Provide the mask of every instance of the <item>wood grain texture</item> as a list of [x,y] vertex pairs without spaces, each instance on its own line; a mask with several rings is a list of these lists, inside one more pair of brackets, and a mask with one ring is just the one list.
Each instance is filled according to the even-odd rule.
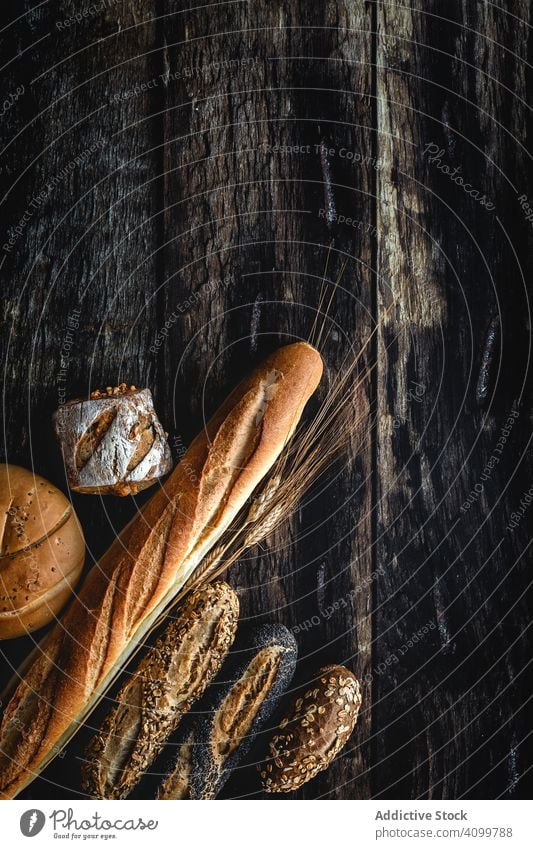
[[[527,763],[525,716],[528,618],[526,608],[527,521],[515,530],[506,528],[511,513],[527,488],[529,462],[523,457],[531,438],[530,406],[524,392],[527,373],[527,292],[525,288],[527,235],[515,194],[530,191],[526,179],[529,164],[519,103],[526,60],[528,4],[512,9],[524,22],[511,19],[510,12],[489,5],[431,2],[420,12],[387,3],[378,3],[378,131],[383,169],[379,171],[378,260],[381,310],[395,297],[397,305],[384,322],[378,349],[378,502],[377,555],[386,572],[377,585],[375,621],[374,794],[394,798],[488,798],[521,793],[517,777]],[[502,366],[487,410],[476,408],[475,389],[486,329],[494,312],[503,316]],[[409,645],[410,637],[426,624],[428,631]]]
[[[531,397],[525,391],[530,339],[528,288],[532,232],[524,204],[533,202],[525,102],[531,85],[531,3],[431,0],[427,4],[356,0],[231,0],[206,6],[197,2],[119,0],[77,22],[72,2],[41,5],[24,0],[19,21],[11,10],[0,11],[3,95],[25,88],[2,116],[0,270],[2,277],[3,459],[31,466],[65,489],[65,477],[49,421],[61,398],[122,381],[149,386],[177,459],[230,387],[271,349],[310,334],[324,276],[334,282],[345,267],[320,340],[328,370],[318,403],[351,352],[360,352],[378,319],[380,330],[365,348],[354,416],[376,412],[376,424],[305,501],[297,515],[232,569],[228,579],[239,593],[244,626],[275,619],[293,629],[302,655],[295,687],[325,663],[344,663],[362,679],[363,703],[357,730],[345,754],[297,794],[298,798],[391,798],[530,797],[531,789],[528,705],[531,637],[527,628],[529,511],[520,506],[531,485]],[[93,558],[136,511],[134,499],[74,497]],[[85,732],[27,793],[30,798],[63,797],[66,783],[76,795]],[[494,392],[482,410],[474,398],[484,336],[493,313],[502,317],[502,351]],[[251,762],[227,784],[226,797],[256,795],[259,785]],[[30,639],[3,645],[3,678],[32,645]]]
[[[34,462],[40,473],[57,477],[61,472],[50,423],[51,412],[65,399],[87,393],[88,389],[125,382],[157,387],[156,362],[148,347],[150,328],[156,321],[156,253],[159,237],[154,179],[158,173],[150,105],[145,94],[121,100],[142,78],[153,75],[151,49],[154,39],[154,23],[137,24],[149,11],[146,3],[122,4],[73,26],[65,26],[73,13],[72,3],[65,2],[33,11],[4,33],[8,56],[16,49],[27,51],[22,65],[25,94],[5,118],[4,138],[7,148],[2,156],[3,244],[27,213],[28,220],[9,252],[2,250],[2,275],[5,282],[3,403],[11,421],[18,423],[5,432],[4,456],[11,462]],[[76,506],[91,532],[98,527],[103,547],[131,511],[130,505],[109,499],[108,533],[102,534],[103,511],[94,516],[95,500],[76,499]],[[5,84],[12,91],[20,80],[21,65],[16,63]],[[140,113],[146,120],[136,123]]]
[[[164,252],[162,321],[172,322],[162,354],[162,372],[175,378],[175,441],[185,444],[220,399],[228,383],[269,350],[294,338],[309,338],[327,264],[327,279],[335,281],[347,262],[321,348],[328,370],[318,397],[323,397],[351,350],[359,351],[371,332],[372,282],[370,272],[372,224],[371,172],[338,156],[341,149],[372,156],[372,131],[369,12],[361,2],[287,3],[278,1],[267,4],[220,4],[163,22],[168,76],[165,105],[165,231],[169,241]],[[304,682],[325,662],[345,663],[363,678],[368,672],[371,631],[368,596],[359,589],[370,582],[371,441],[367,438],[351,462],[342,458],[339,479],[319,496],[305,502],[300,513],[229,573],[229,581],[239,590],[243,625],[276,619],[294,630],[300,650],[299,678]],[[347,776],[354,781],[351,794],[369,796],[363,743],[370,731],[370,698],[349,749],[330,769],[297,795],[342,797]],[[254,769],[238,769],[226,795],[248,795],[258,784]],[[337,211],[358,221],[359,227],[328,226],[324,211],[329,200]],[[368,379],[358,394],[358,416],[370,406]]]

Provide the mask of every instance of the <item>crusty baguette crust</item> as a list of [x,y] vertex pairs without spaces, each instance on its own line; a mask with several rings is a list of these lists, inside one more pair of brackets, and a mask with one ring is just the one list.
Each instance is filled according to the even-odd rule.
[[76,600],[57,624],[42,654],[30,665],[5,710],[0,728],[0,797],[11,798],[26,786],[73,734],[85,716],[162,611],[231,522],[281,452],[296,426],[306,403],[315,390],[322,375],[322,361],[318,352],[306,343],[295,343],[275,351],[234,391],[194,441],[167,481],[123,532],[88,575]]

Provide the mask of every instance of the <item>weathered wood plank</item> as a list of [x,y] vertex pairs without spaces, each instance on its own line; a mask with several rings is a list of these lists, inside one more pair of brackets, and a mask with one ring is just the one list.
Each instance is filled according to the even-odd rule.
[[[386,569],[376,591],[373,793],[394,798],[528,795],[524,741],[527,731],[524,704],[531,692],[522,673],[531,647],[524,595],[526,588],[527,522],[512,530],[506,525],[531,480],[531,459],[524,456],[531,434],[530,410],[524,395],[528,333],[527,246],[532,236],[516,197],[523,192],[531,195],[523,118],[529,4],[446,3],[434,0],[417,10],[392,3],[378,2],[377,92],[380,161],[378,203],[380,309],[396,297],[397,305],[385,320],[379,339],[377,472],[378,486],[377,560]],[[495,392],[485,411],[476,408],[475,387],[486,328],[494,311],[502,314],[503,358]],[[425,625],[428,631],[409,646],[410,637]]]
[[[114,384],[124,379],[157,389],[157,362],[149,350],[150,329],[156,324],[157,256],[161,226],[157,180],[160,170],[156,144],[159,139],[150,92],[135,92],[137,83],[157,76],[157,58],[150,54],[155,42],[155,23],[149,20],[156,4],[135,1],[111,4],[78,22],[72,18],[76,10],[70,2],[42,5],[3,34],[7,57],[35,44],[5,70],[4,90],[13,91],[23,84],[26,92],[4,117],[1,165],[2,228],[0,253],[4,307],[2,322],[3,403],[6,416],[2,459],[31,467],[65,487],[62,463],[54,443],[50,421],[51,413],[64,399],[86,393],[89,387]],[[90,556],[97,556],[136,510],[132,499],[80,497],[73,498],[86,533]],[[49,773],[50,779],[66,785],[64,793],[78,782],[78,764],[70,753],[67,760],[57,762]],[[42,779],[29,790],[34,796],[62,795],[62,791]],[[11,659],[29,650],[31,639],[4,646]]]
[[[351,344],[357,352],[370,332],[372,207],[372,170],[341,155],[341,149],[362,158],[372,156],[370,13],[364,2],[288,3],[277,1],[266,4],[220,4],[165,20],[168,74],[165,121],[165,233],[167,240],[163,272],[165,307],[160,322],[168,324],[168,337],[159,348],[169,386],[174,385],[174,439],[186,445],[202,420],[250,365],[278,344],[309,337],[331,242],[334,240],[327,276],[334,281],[347,257],[341,291],[334,304],[322,346],[328,373],[320,396],[339,370]],[[320,499],[310,502],[285,527],[231,571],[230,579],[240,592],[244,622],[279,620],[295,630],[301,653],[299,677],[302,681],[323,662],[344,661],[364,678],[368,669],[371,634],[368,595],[359,589],[369,583],[371,450],[369,440]],[[369,736],[371,714],[369,693],[353,745],[331,770],[304,788],[300,797],[369,796],[363,741]],[[229,796],[248,794],[256,786],[254,769],[243,769],[228,788]],[[355,226],[339,226],[324,217],[329,198],[338,214],[355,219]],[[363,404],[369,405],[369,382],[362,389]],[[321,143],[332,150],[320,156]]]

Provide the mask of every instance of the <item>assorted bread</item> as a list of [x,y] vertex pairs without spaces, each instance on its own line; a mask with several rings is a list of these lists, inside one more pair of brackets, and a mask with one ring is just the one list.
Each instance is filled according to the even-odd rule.
[[291,681],[296,667],[297,647],[294,637],[288,629],[281,625],[272,624],[258,627],[253,631],[248,640],[236,653],[238,660],[233,669],[224,672],[221,684],[216,682],[211,686],[210,697],[201,714],[186,727],[176,745],[175,757],[166,767],[166,775],[158,791],[158,799],[184,799],[195,800],[215,798],[231,774],[250,750],[257,735],[273,712]]
[[200,697],[219,670],[233,642],[236,633],[239,605],[235,592],[223,581],[199,589],[189,595],[177,614],[117,694],[114,706],[88,747],[82,769],[82,789],[90,796],[105,799],[121,799],[126,797],[139,782],[183,717]]
[[193,443],[165,483],[113,543],[110,549],[89,573],[72,605],[47,637],[32,663],[24,670],[21,681],[5,708],[0,729],[0,796],[9,799],[22,790],[68,740],[202,560],[230,524],[283,449],[297,425],[304,407],[323,374],[320,354],[307,343],[296,343],[277,350],[237,387]]
[[71,504],[61,491],[39,475],[15,465],[0,464],[0,640],[16,637],[35,631],[52,621],[70,598],[80,576],[85,561],[85,542],[79,522]]
[[355,727],[361,703],[361,692],[358,680],[346,667],[337,665],[328,665],[319,670],[315,680],[311,681],[303,691],[296,696],[288,707],[276,733],[269,744],[269,756],[265,764],[259,768],[265,791],[269,793],[292,792],[327,768],[347,742]]
[[[290,438],[323,370],[319,353],[303,342],[278,350],[237,387],[193,443],[167,481],[91,570],[73,604],[19,671],[20,680],[6,706],[0,727],[0,797],[14,797],[69,739],[179,592],[231,523]],[[248,753],[292,681],[298,656],[295,637],[282,625],[261,625],[234,649],[234,658],[223,665],[235,637],[239,610],[237,595],[222,581],[191,592],[119,690],[104,721],[87,748],[82,767],[82,790],[93,798],[125,799],[158,762],[163,764],[157,799],[214,799]],[[48,481],[18,466],[0,465],[0,640],[30,632],[50,622],[70,598],[84,563],[86,543],[70,501]],[[67,402],[53,417],[71,488],[82,493],[133,494],[161,479],[171,468],[170,452],[149,391],[123,385],[92,393],[88,400]],[[343,666],[328,665],[288,705],[259,770],[263,788],[268,794],[293,792],[328,767],[353,733],[362,701],[356,676]],[[190,711],[207,691],[196,712]]]
[[53,416],[55,432],[61,448],[69,485],[73,491],[86,494],[110,494],[122,496],[136,493],[152,485],[159,479],[169,473],[172,467],[172,457],[165,433],[156,414],[150,389],[138,389],[124,383],[118,386],[92,392],[88,399],[71,400],[60,407]]

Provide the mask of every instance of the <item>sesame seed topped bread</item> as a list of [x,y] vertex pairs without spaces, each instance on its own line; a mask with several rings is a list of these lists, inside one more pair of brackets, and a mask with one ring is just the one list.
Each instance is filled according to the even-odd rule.
[[126,797],[138,783],[168,738],[177,728],[183,716],[201,696],[220,668],[235,638],[239,609],[238,596],[225,582],[218,582],[199,589],[189,595],[177,614],[118,693],[115,704],[89,745],[82,769],[84,791],[91,796],[103,799],[121,799]]
[[284,715],[279,728],[269,745],[269,758],[260,770],[264,789],[269,793],[292,792],[327,768],[347,742],[355,727],[361,703],[361,694],[359,682],[353,674],[343,666],[329,665],[320,669],[315,680],[294,698]]
[[124,530],[86,578],[77,597],[23,672],[21,679],[6,707],[0,728],[0,796],[12,798],[34,778],[73,735],[166,608],[233,520],[280,454],[295,429],[305,406],[322,376],[322,361],[318,351],[301,341],[275,351],[237,387],[191,445],[166,482]]

